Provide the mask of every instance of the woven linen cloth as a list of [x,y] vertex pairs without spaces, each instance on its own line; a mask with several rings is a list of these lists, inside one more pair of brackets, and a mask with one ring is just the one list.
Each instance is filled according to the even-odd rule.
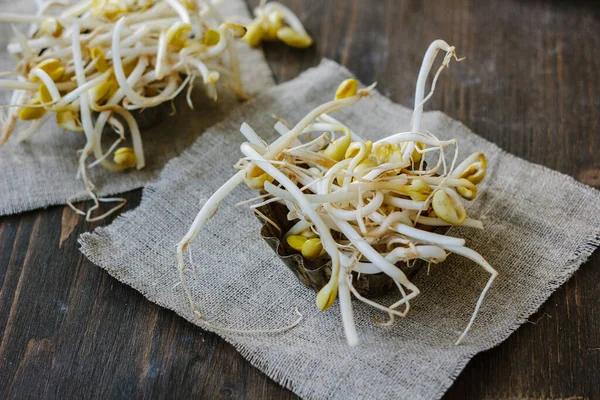
[[[413,281],[422,292],[411,304],[410,314],[389,327],[374,325],[371,316],[385,321],[385,314],[353,301],[360,342],[356,348],[347,347],[337,302],[326,312],[317,311],[314,291],[303,287],[259,235],[261,224],[248,207],[234,204],[257,195],[242,185],[229,196],[191,247],[198,277],[188,276],[191,293],[207,321],[235,329],[261,329],[282,327],[296,320],[295,307],[305,316],[295,328],[276,334],[239,334],[215,330],[253,364],[276,381],[306,399],[428,399],[441,397],[473,355],[502,342],[521,324],[577,269],[600,243],[600,193],[570,177],[512,156],[440,112],[425,112],[422,127],[444,139],[457,138],[463,159],[473,151],[483,151],[488,157],[488,172],[475,201],[468,203],[469,216],[481,219],[487,229],[451,228],[448,234],[466,239],[468,246],[481,253],[500,273],[488,294],[472,328],[461,346],[453,345],[467,324],[489,275],[473,262],[453,254],[445,262],[420,271]],[[156,303],[209,330],[191,312],[178,279],[174,247],[188,229],[202,202],[237,171],[232,166],[240,157],[239,145],[243,140],[238,128],[245,121],[267,140],[274,140],[274,114],[294,124],[314,107],[331,99],[338,84],[352,74],[332,61],[323,61],[319,67],[308,70],[296,79],[268,90],[250,103],[234,111],[228,119],[208,129],[189,150],[167,164],[159,179],[145,187],[140,207],[118,217],[111,225],[80,236],[81,251],[93,262]],[[371,140],[408,129],[412,111],[376,93],[351,107],[333,114],[359,135]]]
[[[8,142],[0,148],[0,215],[11,214],[56,204],[64,204],[69,197],[74,196],[78,200],[88,199],[82,182],[76,178],[78,163],[77,151],[85,146],[85,136],[81,133],[63,131],[52,116],[36,135],[24,142],[18,144],[16,137],[19,131],[28,126],[23,123],[19,124]],[[110,172],[99,166],[89,169],[88,176],[95,185],[99,196],[107,196],[140,188],[151,179],[156,178],[168,160],[179,154],[193,143],[196,138],[208,127],[221,120],[234,108],[242,104],[235,97],[222,74],[221,82],[217,85],[218,99],[216,103],[206,97],[203,85],[198,79],[193,94],[195,110],[189,109],[183,95],[176,100],[177,114],[170,117],[170,106],[166,105],[160,107],[160,117],[155,125],[140,128],[145,152],[146,166],[140,170],[129,170],[121,172]],[[275,83],[261,50],[253,49],[243,42],[236,41],[243,83],[248,94],[254,95]],[[14,69],[17,60],[6,51],[7,45],[14,35],[9,23],[0,23],[0,71],[9,71]],[[234,21],[250,17],[244,0],[226,0],[219,5],[222,16],[230,16]],[[34,0],[21,1],[0,0],[0,9],[4,12],[31,14],[36,9]],[[9,104],[12,91],[0,90],[0,104]],[[107,150],[114,138],[105,133],[103,149]],[[27,33],[28,26],[21,24],[17,26],[23,33]],[[88,164],[95,160],[93,156],[88,159]]]

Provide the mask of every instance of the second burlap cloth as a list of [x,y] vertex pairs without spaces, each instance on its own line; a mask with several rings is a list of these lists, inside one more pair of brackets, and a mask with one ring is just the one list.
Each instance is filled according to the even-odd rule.
[[[488,174],[475,201],[469,203],[468,214],[483,221],[486,230],[451,228],[448,234],[465,238],[468,246],[482,254],[499,273],[470,332],[461,346],[453,345],[472,314],[477,299],[489,276],[477,264],[453,254],[446,262],[421,271],[413,281],[423,293],[412,302],[410,315],[387,328],[374,324],[371,317],[386,318],[382,314],[355,301],[355,317],[361,342],[356,348],[347,347],[337,303],[326,312],[317,311],[314,292],[301,285],[258,234],[262,225],[247,207],[233,205],[256,194],[241,186],[225,201],[192,247],[199,279],[189,278],[191,292],[204,316],[216,324],[237,329],[279,328],[297,319],[294,310],[298,306],[304,317],[297,327],[280,334],[236,334],[216,331],[257,367],[285,387],[308,399],[428,399],[441,397],[473,355],[501,343],[541,305],[557,287],[569,277],[599,244],[600,222],[600,192],[559,173],[508,154],[440,112],[426,112],[422,126],[442,139],[458,138],[461,160],[475,150],[484,152],[488,159]],[[207,130],[191,148],[166,166],[159,179],[146,187],[140,207],[119,217],[112,225],[81,236],[81,251],[93,262],[156,303],[203,327],[191,312],[178,279],[174,247],[186,232],[204,199],[208,197],[235,172],[233,165],[240,157],[239,144],[243,141],[238,129],[244,120],[268,141],[275,138],[273,113],[293,124],[319,104],[331,99],[337,85],[351,73],[334,63],[326,61],[292,81],[273,88],[230,115],[227,120]],[[411,111],[376,94],[334,115],[365,139],[375,139],[408,129]]]

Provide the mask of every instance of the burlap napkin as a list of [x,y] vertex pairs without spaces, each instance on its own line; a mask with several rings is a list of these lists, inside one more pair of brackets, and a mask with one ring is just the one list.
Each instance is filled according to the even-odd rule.
[[[31,140],[17,144],[16,133],[0,150],[0,215],[15,213],[56,204],[64,204],[69,197],[80,194],[79,199],[88,199],[83,193],[83,183],[75,178],[77,167],[77,150],[85,146],[84,134],[62,131],[51,118]],[[215,104],[205,96],[203,87],[199,83],[193,94],[195,110],[190,110],[182,97],[177,100],[177,116],[169,116],[170,110],[168,106],[162,108],[157,124],[141,129],[146,159],[146,167],[139,171],[133,170],[117,173],[107,171],[100,167],[90,168],[89,177],[98,189],[98,195],[106,196],[138,188],[157,176],[168,160],[181,153],[208,127],[221,120],[234,108],[242,104],[235,98],[224,79],[218,86],[218,100]],[[239,42],[238,47],[243,82],[248,93],[253,95],[273,85],[272,75],[261,51],[249,48],[245,43]],[[6,46],[14,35],[9,24],[1,23],[0,28],[0,71],[13,70],[16,61],[6,52]],[[249,17],[248,9],[243,0],[228,0],[220,3],[219,8],[223,16]],[[0,0],[0,8],[3,12],[34,13],[36,8],[33,0],[21,1]],[[11,93],[0,89],[0,104],[9,104]],[[26,25],[18,25],[22,32],[27,33]],[[26,126],[22,125],[14,133]],[[107,142],[105,150],[111,145]]]
[[[192,294],[207,318],[221,325],[239,329],[279,328],[296,320],[295,306],[305,315],[300,325],[284,333],[268,335],[217,333],[235,346],[250,362],[285,387],[307,399],[398,398],[423,399],[440,398],[472,356],[501,342],[531,315],[559,285],[563,283],[593,251],[600,241],[600,193],[562,174],[512,156],[440,112],[426,112],[423,127],[442,138],[458,138],[463,157],[478,149],[488,156],[490,171],[468,213],[484,222],[486,231],[460,228],[450,229],[450,234],[466,238],[468,245],[483,255],[500,273],[487,297],[472,329],[461,346],[453,345],[466,324],[488,276],[477,265],[457,255],[418,274],[414,282],[423,292],[412,304],[411,313],[391,327],[375,326],[370,317],[385,317],[355,301],[355,315],[361,340],[358,348],[347,348],[337,304],[325,313],[317,311],[314,292],[302,286],[258,234],[261,225],[249,209],[232,205],[255,194],[245,188],[238,188],[221,207],[192,248],[199,278],[190,277]],[[294,124],[315,106],[331,98],[337,85],[351,73],[329,60],[292,81],[275,87],[229,115],[228,119],[207,130],[191,148],[167,165],[158,180],[146,186],[140,207],[119,217],[112,225],[80,236],[81,252],[116,278],[140,291],[150,300],[175,312],[196,324],[178,282],[175,259],[175,245],[186,232],[199,208],[199,204],[236,171],[231,166],[240,158],[238,129],[244,120],[266,138],[274,138],[273,113]],[[373,139],[408,128],[411,111],[375,93],[372,99],[364,99],[355,106],[334,115],[365,138]]]

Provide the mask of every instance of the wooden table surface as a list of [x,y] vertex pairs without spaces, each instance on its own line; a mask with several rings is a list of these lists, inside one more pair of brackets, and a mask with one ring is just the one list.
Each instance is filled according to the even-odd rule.
[[[575,177],[584,183],[600,188],[600,14],[593,1],[565,2],[503,0],[487,2],[474,0],[438,1],[289,0],[284,2],[296,11],[316,40],[314,48],[296,51],[273,43],[265,46],[266,56],[278,82],[288,80],[326,56],[347,66],[364,82],[378,81],[378,89],[395,101],[408,106],[412,105],[415,80],[423,53],[431,40],[442,38],[457,47],[458,53],[468,58],[444,73],[429,109],[440,109],[511,153]],[[85,259],[77,250],[77,236],[98,226],[84,222],[66,207],[51,208],[0,218],[0,398],[63,398],[88,397],[284,399],[296,397],[250,365],[229,344],[144,299],[141,294],[122,284]],[[600,398],[600,252],[596,252],[564,286],[557,290],[534,316],[498,347],[474,357],[448,392],[446,398]],[[129,210],[140,202],[140,190],[126,194]]]

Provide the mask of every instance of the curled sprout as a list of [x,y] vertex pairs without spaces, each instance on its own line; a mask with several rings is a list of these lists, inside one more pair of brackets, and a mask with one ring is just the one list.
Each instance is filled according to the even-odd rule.
[[[339,86],[334,100],[315,108],[290,130],[278,123],[274,126],[281,136],[269,145],[246,123],[240,129],[248,141],[240,145],[244,157],[235,165],[241,170],[224,184],[206,201],[187,233],[177,245],[177,260],[182,286],[193,311],[202,318],[186,284],[184,252],[200,233],[204,225],[216,212],[220,202],[238,185],[245,182],[249,187],[263,192],[254,208],[273,202],[281,203],[289,210],[288,219],[294,222],[292,228],[283,234],[285,244],[308,260],[326,257],[331,260],[332,275],[329,281],[316,295],[318,309],[326,310],[338,297],[345,335],[350,346],[358,344],[359,340],[353,318],[352,297],[388,314],[390,319],[380,325],[390,325],[396,317],[404,317],[410,309],[410,301],[421,293],[400,268],[401,263],[410,267],[418,259],[431,263],[442,263],[449,253],[456,253],[473,261],[489,273],[490,277],[477,302],[472,317],[455,344],[460,344],[471,327],[485,296],[497,274],[481,255],[465,246],[465,240],[432,232],[433,227],[460,225],[483,229],[482,223],[467,216],[463,201],[473,199],[486,172],[485,155],[476,152],[457,166],[458,149],[456,140],[441,140],[432,134],[420,131],[423,104],[432,95],[438,76],[455,56],[455,48],[438,39],[427,50],[419,75],[412,126],[409,131],[392,134],[373,143],[361,139],[347,127],[327,114],[351,106],[370,93],[371,87],[359,90],[357,80],[346,80]],[[383,305],[360,295],[353,285],[353,272],[360,274],[386,273],[395,283],[401,297],[392,305]],[[441,50],[447,54],[434,77],[430,94],[425,98],[425,84],[436,55]],[[316,139],[301,141],[309,133],[321,135]],[[446,156],[453,147],[454,153],[451,164],[446,162]],[[336,133],[341,134],[337,139],[329,138]]]
[[[146,109],[170,102],[187,87],[187,103],[193,107],[190,97],[194,82],[201,81],[209,97],[217,100],[216,84],[222,76],[230,77],[234,92],[241,99],[248,98],[241,84],[238,61],[233,42],[246,34],[245,26],[224,21],[211,0],[102,0],[82,1],[74,3],[49,0],[41,2],[36,14],[20,14],[0,13],[0,22],[31,24],[29,37],[15,30],[16,40],[8,45],[8,51],[19,59],[12,77],[0,79],[0,88],[15,91],[11,102],[2,118],[0,145],[7,141],[15,129],[19,120],[29,123],[28,127],[17,135],[18,141],[32,137],[52,115],[62,129],[85,133],[86,143],[80,155],[77,175],[83,182],[87,194],[95,203],[87,212],[76,208],[68,201],[73,210],[91,220],[99,219],[90,215],[102,201],[118,203],[109,213],[124,205],[125,199],[99,199],[94,186],[87,176],[87,169],[99,165],[111,171],[145,167],[145,160],[141,133],[133,111]],[[116,134],[113,145],[106,149],[101,148],[102,138],[108,125]],[[92,154],[96,161],[87,163]]]
[[278,40],[292,47],[303,48],[311,46],[313,41],[298,18],[288,7],[276,2],[272,2],[266,3],[266,0],[262,0],[259,6],[254,10],[255,18],[247,27],[247,31],[243,39],[249,44],[254,47],[259,45],[263,41],[271,41]]

